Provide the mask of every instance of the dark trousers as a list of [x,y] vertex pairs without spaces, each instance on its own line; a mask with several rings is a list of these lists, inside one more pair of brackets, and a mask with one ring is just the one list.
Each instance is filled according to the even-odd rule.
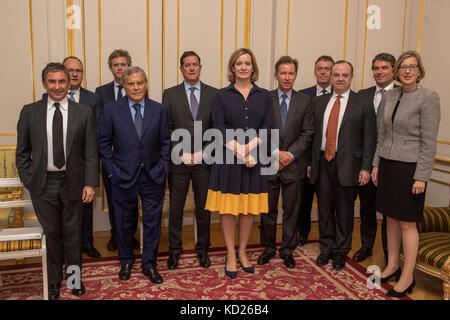
[[[360,229],[361,241],[362,247],[368,249],[372,249],[375,241],[377,228],[377,222],[375,205],[376,203],[376,195],[377,189],[372,180],[370,180],[368,184],[359,188],[360,208],[360,215],[361,225]],[[382,242],[383,251],[387,251],[387,228],[386,218],[383,214],[383,219],[381,228]]]
[[65,263],[66,269],[70,266],[77,266],[81,268],[82,261],[81,250],[82,210],[82,204],[81,199],[74,201],[69,200],[65,175],[65,172],[47,173],[47,180],[44,192],[38,196],[31,197],[35,212],[46,236],[47,242],[47,254],[48,280],[49,284],[56,284],[61,282],[63,278],[62,267]]
[[195,210],[197,231],[197,242],[194,249],[198,253],[206,253],[210,245],[210,212],[204,209],[205,208],[209,179],[209,167],[205,165],[197,165],[192,167],[184,166],[177,166],[171,165],[169,177],[170,202],[169,225],[169,250],[171,254],[181,254],[182,250],[182,234],[183,212],[191,179],[194,193]]
[[118,255],[121,265],[134,263],[135,259],[133,248],[134,223],[137,217],[135,210],[137,195],[141,197],[143,216],[143,241],[142,264],[143,269],[151,269],[156,267],[156,261],[161,229],[161,216],[165,192],[165,184],[156,184],[144,170],[140,170],[137,182],[130,188],[123,188],[118,185],[112,185],[112,192],[117,235]]
[[93,246],[93,201],[89,202],[91,203],[82,203],[83,212],[82,217],[83,222],[82,225],[82,248],[87,248]]
[[314,196],[314,185],[310,183],[309,177],[301,179],[302,189],[302,196],[300,202],[298,215],[297,230],[300,237],[307,239],[309,235],[311,228],[311,213]]
[[[104,167],[102,165],[102,177],[106,195],[108,208],[109,218],[110,223],[111,227],[111,233],[112,235],[116,235],[116,227],[114,215],[114,210],[112,194],[111,187],[111,180],[108,176],[106,171]],[[133,227],[134,233],[136,232],[138,225],[139,214],[138,210],[138,201],[136,197],[135,210],[136,215],[136,219],[133,223]]]
[[321,155],[318,179],[315,186],[318,199],[319,231],[319,242],[321,253],[328,254],[346,254],[351,250],[354,214],[354,202],[357,191],[357,186],[342,186],[339,182],[336,157],[329,162]]
[[282,226],[282,242],[279,251],[280,256],[290,255],[297,245],[296,229],[298,213],[302,190],[301,185],[301,180],[294,181],[289,183],[283,183],[279,178],[275,180],[269,180],[268,184],[269,212],[266,214],[261,214],[261,219],[260,238],[261,242],[265,247],[265,251],[270,254],[276,254],[276,229],[278,213],[278,206],[280,190],[282,194],[282,205],[283,209]]

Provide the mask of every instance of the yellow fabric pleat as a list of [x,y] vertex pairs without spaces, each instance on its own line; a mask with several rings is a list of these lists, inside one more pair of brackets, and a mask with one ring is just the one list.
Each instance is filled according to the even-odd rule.
[[268,213],[268,193],[252,194],[243,194],[235,195],[237,194],[224,193],[217,191],[208,190],[208,192],[205,209],[214,212],[218,212],[221,214],[229,214],[236,215],[243,214],[245,215],[250,214],[257,215],[261,213]]

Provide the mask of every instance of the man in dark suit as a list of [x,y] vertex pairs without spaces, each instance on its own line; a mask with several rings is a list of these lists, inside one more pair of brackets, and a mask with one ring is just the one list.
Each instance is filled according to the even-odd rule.
[[[175,129],[188,129],[191,139],[189,150],[185,150],[181,157],[184,162],[178,165],[170,163],[169,184],[170,196],[169,233],[169,257],[167,263],[169,269],[177,269],[179,258],[182,252],[182,233],[183,211],[189,186],[191,180],[194,193],[197,231],[197,241],[195,247],[202,268],[209,268],[211,262],[208,255],[208,251],[210,244],[210,213],[204,210],[208,188],[210,167],[202,162],[204,145],[194,146],[195,135],[202,137],[204,132],[211,128],[211,104],[217,89],[209,86],[200,81],[201,66],[200,57],[193,51],[185,51],[180,59],[180,70],[184,78],[184,82],[178,85],[165,90],[163,94],[162,102],[167,108],[170,135]],[[201,130],[194,133],[194,121],[200,122]],[[174,140],[172,148],[178,144]]]
[[[104,107],[107,103],[122,99],[126,95],[122,83],[122,74],[124,70],[131,66],[132,62],[131,57],[126,50],[116,49],[109,55],[108,62],[109,68],[114,78],[114,80],[100,87],[96,88],[95,93],[100,96],[100,108],[98,108],[97,113],[98,118],[100,122],[102,116]],[[104,166],[102,166],[102,177],[105,189],[108,207],[109,217],[111,228],[111,237],[107,245],[107,250],[112,251],[117,250],[116,225],[115,227],[114,210],[111,192],[111,182],[108,178]],[[136,199],[135,217],[133,227],[135,234],[138,224],[138,200]],[[134,249],[139,249],[139,241],[133,236],[133,245]]]
[[353,67],[349,62],[341,60],[335,63],[332,69],[331,78],[334,93],[325,95],[316,98],[311,102],[314,114],[314,127],[315,133],[313,141],[311,166],[311,182],[315,185],[318,201],[320,254],[316,261],[316,265],[323,266],[332,258],[333,262],[332,266],[336,271],[345,268],[345,256],[351,250],[354,210],[354,204],[358,186],[366,185],[370,179],[371,162],[374,154],[376,141],[376,120],[374,110],[368,103],[364,104],[359,101],[357,94],[350,90],[353,73]]
[[[47,238],[47,253],[49,292],[49,299],[58,299],[63,278],[62,266],[65,262],[66,278],[71,275],[68,270],[69,266],[78,267],[81,275],[81,229],[83,213],[82,203],[88,203],[93,200],[95,192],[94,187],[98,185],[99,172],[95,118],[91,108],[67,99],[70,75],[61,63],[49,63],[42,72],[42,83],[48,94],[44,99],[23,107],[17,126],[17,139],[16,164],[21,181],[29,191],[35,212]],[[72,289],[73,295],[80,296],[85,293],[85,288],[80,278]]]
[[133,248],[133,241],[136,198],[139,194],[142,203],[143,217],[143,236],[142,273],[149,276],[153,283],[159,284],[164,281],[156,268],[156,259],[160,235],[162,209],[165,191],[165,180],[168,173],[170,144],[170,137],[168,131],[166,108],[161,104],[146,98],[147,78],[144,71],[138,67],[130,67],[123,72],[122,81],[126,94],[125,98],[105,105],[99,132],[99,150],[101,159],[112,185],[112,195],[117,233],[118,250],[121,267],[119,274],[120,280],[129,280],[135,259]]
[[[307,172],[306,176],[302,179],[302,196],[300,201],[297,226],[298,234],[298,245],[302,246],[307,243],[308,238],[311,228],[311,213],[314,196],[314,187],[310,182],[310,173],[311,167],[309,163],[312,143],[308,149],[307,161],[308,160]],[[329,56],[323,55],[316,60],[314,67],[314,74],[316,78],[316,85],[299,91],[299,92],[313,97],[320,96],[324,94],[328,94],[333,92],[331,84],[331,69],[335,61]]]
[[298,61],[288,56],[282,56],[275,65],[275,76],[278,82],[278,89],[271,91],[275,121],[274,129],[280,129],[279,149],[274,151],[275,156],[279,159],[277,173],[269,177],[268,181],[269,201],[269,213],[261,215],[260,239],[265,249],[258,259],[258,264],[262,265],[268,263],[271,257],[275,256],[276,250],[276,230],[278,211],[278,206],[280,191],[282,192],[283,215],[282,220],[282,242],[278,252],[288,268],[295,268],[295,261],[291,252],[297,247],[296,227],[300,200],[302,196],[301,179],[306,176],[306,152],[312,140],[313,132],[313,125],[312,110],[310,104],[310,97],[292,89],[297,75],[298,67]]
[[[371,179],[368,184],[359,188],[360,210],[360,216],[361,224],[360,229],[361,241],[362,247],[353,255],[353,260],[357,262],[363,261],[368,257],[372,256],[372,249],[376,238],[377,224],[375,204],[376,202],[376,187]],[[395,87],[393,68],[396,61],[395,57],[387,53],[379,53],[372,61],[372,70],[376,85],[366,89],[359,91],[360,100],[371,105],[377,115],[377,128],[381,113],[379,107],[382,98],[385,92]],[[383,214],[382,228],[381,226],[382,246],[387,261],[387,241],[386,218]]]
[[[100,103],[100,97],[92,92],[81,87],[81,85],[83,78],[83,65],[80,59],[74,56],[69,56],[64,59],[63,62],[64,67],[68,70],[70,77],[70,83],[67,97],[71,100],[84,105],[89,106],[92,108],[94,115],[97,115],[96,111]],[[94,247],[93,236],[93,201],[83,204],[84,213],[83,217],[82,238],[82,252],[93,258],[97,258],[101,257],[99,251]],[[98,124],[98,118],[96,118],[97,126]]]

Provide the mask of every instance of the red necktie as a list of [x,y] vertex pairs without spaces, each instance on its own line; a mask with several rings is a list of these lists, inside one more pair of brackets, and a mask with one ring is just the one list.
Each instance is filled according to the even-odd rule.
[[326,133],[325,152],[325,157],[329,162],[335,157],[336,149],[336,144],[338,124],[339,119],[340,107],[340,99],[343,97],[339,95],[336,99],[331,110],[328,121]]

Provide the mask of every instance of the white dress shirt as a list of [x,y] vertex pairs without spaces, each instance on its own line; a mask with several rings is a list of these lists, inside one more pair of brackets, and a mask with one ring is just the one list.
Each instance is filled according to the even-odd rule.
[[[120,84],[115,81],[114,82],[114,88],[115,96],[115,100],[117,100],[119,87]],[[121,94],[122,92],[122,97],[125,97],[125,91],[122,85]]]
[[[326,138],[326,134],[329,117],[333,106],[336,99],[339,94],[338,94],[334,92],[326,108],[324,115],[322,135],[322,139],[321,150],[325,151]],[[340,94],[342,97],[340,100],[340,109],[339,116],[337,133],[336,138],[336,153],[338,150],[338,143],[340,126],[345,112],[349,96],[350,90],[350,89],[345,92],[346,93]]]
[[68,99],[70,99],[70,92],[73,92],[74,94],[74,102],[75,102],[79,103],[80,97],[80,88],[76,89],[78,90],[69,90],[67,96]]
[[[323,88],[318,85],[316,85],[316,96],[320,96],[324,94],[322,91],[324,88]],[[331,89],[332,87],[330,84],[326,89],[325,87],[326,93],[327,94],[331,93]]]
[[[47,171],[62,171],[66,170],[66,165],[59,169],[54,165],[53,161],[53,142],[52,131],[53,119],[55,111],[54,102],[49,95],[47,106],[47,142],[48,154]],[[63,120],[63,143],[65,158],[67,157],[66,148],[67,125],[68,123],[68,98],[66,97],[59,102]]]
[[[382,98],[381,90],[384,89],[376,85],[376,92],[374,96],[374,102],[375,114],[377,114],[378,108],[381,102]],[[392,83],[385,87],[384,90],[388,91],[394,88],[394,82],[392,82]]]

